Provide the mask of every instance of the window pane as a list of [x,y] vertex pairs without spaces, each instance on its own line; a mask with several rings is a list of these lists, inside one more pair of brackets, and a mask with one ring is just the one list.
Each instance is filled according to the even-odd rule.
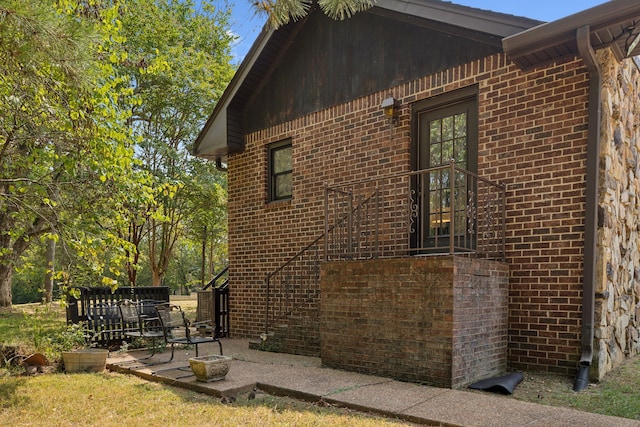
[[442,161],[441,160],[441,148],[440,144],[432,144],[430,148],[431,153],[430,160],[430,166],[432,167],[441,165]]
[[279,175],[275,177],[275,198],[280,199],[290,197],[292,194],[292,173],[285,174]]
[[462,113],[455,116],[455,136],[456,138],[465,137],[467,133],[467,126],[466,113]]
[[284,147],[273,150],[273,172],[276,174],[293,170],[292,169],[292,146],[287,146],[289,147]]
[[454,122],[453,117],[454,116],[450,116],[442,119],[442,136],[443,140],[449,140],[453,139]]
[[437,143],[441,141],[440,121],[433,121],[431,122],[430,123],[430,143],[432,144]]
[[430,184],[429,189],[433,191],[440,188],[439,172],[437,172],[429,174],[429,182]]
[[439,214],[431,214],[430,217],[429,232],[429,236],[433,237],[439,234],[439,228],[441,225],[441,219]]
[[448,188],[450,187],[449,174],[449,170],[442,170],[441,173],[441,188]]
[[454,159],[453,146],[453,141],[451,140],[447,140],[442,143],[442,163],[440,164],[444,164],[448,163],[451,159]]
[[455,157],[454,157],[457,163],[458,163],[466,161],[466,138],[459,138],[455,140]]
[[451,205],[451,191],[448,189],[444,190],[442,190],[442,202],[441,207],[442,205],[443,210],[447,210],[444,208],[449,208]]
[[441,202],[440,191],[431,191],[430,193],[429,200],[430,206],[434,212],[439,211],[441,206]]

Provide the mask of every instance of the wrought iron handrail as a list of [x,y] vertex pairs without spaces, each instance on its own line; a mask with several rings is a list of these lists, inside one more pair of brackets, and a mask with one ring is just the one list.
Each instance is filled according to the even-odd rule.
[[[265,332],[276,322],[309,303],[319,292],[320,262],[329,260],[391,257],[437,253],[464,254],[504,259],[505,237],[505,187],[458,167],[453,161],[448,165],[423,170],[387,175],[340,185],[326,186],[324,208],[325,232],[266,277]],[[406,193],[398,190],[406,189]]]
[[[377,248],[379,241],[379,236],[377,226],[372,233],[364,233],[365,239],[354,239],[354,234],[349,230],[360,229],[363,222],[362,218],[369,218],[369,203],[373,201],[373,216],[376,224],[378,220],[379,189],[376,187],[371,194],[358,197],[354,197],[354,193],[352,187],[347,191],[331,188],[325,184],[325,209],[324,216],[325,220],[324,247],[325,262],[331,258],[340,259],[351,259],[353,253],[354,245],[358,245],[358,251],[361,255],[366,252],[362,248],[369,247]],[[341,216],[336,215],[335,223],[329,226],[329,199],[332,192],[346,198],[346,209]],[[337,241],[330,237],[342,230],[347,230],[344,241]],[[375,258],[377,254],[375,250],[369,252],[371,258]],[[373,235],[372,241],[368,238]],[[356,206],[354,209],[354,201]]]
[[[268,328],[281,319],[285,318],[298,309],[309,303],[319,292],[319,281],[320,263],[326,259],[326,247],[321,244],[326,234],[330,232],[336,227],[340,227],[343,221],[348,220],[347,215],[343,219],[338,219],[334,225],[326,227],[326,231],[272,272],[265,278],[266,290],[266,296],[265,333],[268,333]],[[289,287],[278,300],[281,304],[277,313],[274,305],[276,297],[273,295],[274,291],[272,284],[279,275],[283,276],[283,287]],[[362,203],[352,208],[352,213],[358,210],[362,205]],[[289,283],[289,279],[296,279],[296,283]],[[304,256],[308,256],[306,263]],[[291,271],[287,274],[287,268]]]
[[[228,273],[229,267],[226,266],[202,288],[202,292],[198,292],[198,299],[197,322],[212,322],[215,328],[214,333],[214,337],[224,337],[229,336],[230,331],[229,324],[229,280]],[[217,283],[220,279],[224,279],[221,283]],[[204,306],[200,307],[201,303]],[[207,294],[206,296],[201,294]]]
[[[319,243],[324,237],[324,233],[267,276],[265,280],[266,287],[265,320],[265,334],[268,333],[269,327],[279,320],[285,318],[298,309],[302,307],[312,299],[319,291],[319,267],[321,258],[318,257]],[[281,295],[277,295],[272,285],[277,276],[281,276]],[[307,253],[314,256],[309,258],[307,274],[296,274],[296,270],[302,270],[305,266],[304,257]],[[280,303],[276,313],[276,300]],[[291,279],[295,279],[296,284],[290,283]]]
[[[505,219],[505,186],[486,179],[474,173],[460,168],[452,160],[448,165],[397,174],[392,174],[326,188],[325,203],[325,225],[331,224],[333,218],[338,218],[347,225],[338,230],[341,234],[326,232],[326,259],[355,259],[402,256],[424,254],[473,254],[477,256],[499,259],[504,259],[506,226]],[[368,211],[363,204],[357,211],[348,208],[354,198],[365,199],[367,204],[373,203],[370,217],[364,217]],[[402,188],[407,188],[406,193],[401,192]],[[372,244],[371,235],[376,239]],[[344,219],[345,215],[354,217]]]
[[[211,287],[219,287],[216,283],[219,279],[223,277],[228,271],[229,267],[227,266],[222,270],[203,287],[202,290],[206,290]],[[227,279],[219,286],[223,286],[227,284],[228,284],[228,277]]]

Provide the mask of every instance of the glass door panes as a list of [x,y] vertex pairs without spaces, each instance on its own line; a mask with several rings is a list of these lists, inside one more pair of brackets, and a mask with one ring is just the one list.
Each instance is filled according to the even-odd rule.
[[[429,196],[429,209],[430,215],[428,232],[430,237],[450,235],[451,230],[452,200],[453,202],[453,215],[456,215],[454,223],[455,233],[464,232],[464,222],[459,220],[465,209],[466,205],[464,201],[465,189],[465,175],[456,171],[456,181],[454,187],[454,198],[451,197],[451,190],[450,169],[433,172],[430,177]],[[467,160],[467,112],[459,113],[433,119],[428,122],[429,130],[429,168],[446,165],[453,159],[458,167],[466,170]]]
[[[423,112],[418,115],[419,127],[418,168],[422,170],[446,166],[453,160],[458,168],[475,172],[476,165],[477,116],[475,99]],[[451,177],[451,169],[447,167],[430,172],[420,183],[422,218],[421,236],[416,243],[425,247],[447,246],[452,233],[457,236],[466,234],[468,184],[465,173],[456,171],[455,176]]]

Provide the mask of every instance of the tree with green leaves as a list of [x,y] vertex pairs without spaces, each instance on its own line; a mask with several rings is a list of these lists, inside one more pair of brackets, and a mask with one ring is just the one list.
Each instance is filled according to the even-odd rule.
[[123,40],[118,16],[119,2],[115,0],[104,6],[90,0],[35,0],[27,2],[20,0],[0,0],[0,307],[11,307],[11,280],[15,265],[29,247],[40,239],[62,239],[66,249],[83,260],[84,271],[93,278],[108,284],[114,283],[104,271],[117,271],[116,265],[122,262],[117,253],[105,258],[105,250],[120,247],[122,243],[112,231],[116,220],[111,194],[104,191],[105,187],[117,188],[130,180],[133,151],[127,126],[131,109],[122,106],[135,101],[126,77],[119,74],[114,66],[123,61],[126,53],[119,48]]
[[201,261],[199,279],[201,285],[205,285],[207,281],[221,271],[227,264],[227,204],[226,175],[213,170],[211,163],[194,162],[194,168],[191,174],[193,178],[190,183],[193,196],[189,200],[189,215],[185,220],[186,237],[189,241],[201,243]]
[[[257,10],[267,15],[267,24],[272,28],[276,29],[292,21],[296,21],[308,15],[309,12],[316,2],[313,0],[255,0],[254,5]],[[317,4],[323,12],[332,19],[343,20],[351,17],[356,13],[366,10],[373,6],[374,0],[318,0]]]
[[[186,221],[194,213],[193,206],[218,200],[209,198],[211,190],[207,186],[220,187],[221,177],[215,166],[190,155],[192,144],[234,73],[231,63],[231,43],[235,40],[228,27],[229,10],[219,10],[208,0],[201,1],[198,9],[191,0],[179,2],[166,0],[129,0],[121,11],[121,19],[126,39],[127,60],[119,65],[122,73],[131,76],[130,86],[140,103],[132,108],[130,124],[137,143],[136,152],[142,168],[151,178],[149,185],[154,204],[142,203],[130,210],[130,242],[140,254],[142,242],[147,242],[146,253],[152,275],[152,285],[160,285],[169,267],[177,242],[187,234]],[[138,259],[132,259],[131,270],[137,271],[140,267]],[[130,274],[130,284],[135,285],[135,275]],[[205,175],[209,182],[203,185]]]

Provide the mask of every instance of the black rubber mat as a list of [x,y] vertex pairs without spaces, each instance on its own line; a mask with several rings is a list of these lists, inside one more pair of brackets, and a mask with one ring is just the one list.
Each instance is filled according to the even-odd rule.
[[523,379],[523,374],[519,372],[515,372],[502,376],[487,379],[479,381],[468,386],[468,388],[504,394],[512,394],[516,387]]

